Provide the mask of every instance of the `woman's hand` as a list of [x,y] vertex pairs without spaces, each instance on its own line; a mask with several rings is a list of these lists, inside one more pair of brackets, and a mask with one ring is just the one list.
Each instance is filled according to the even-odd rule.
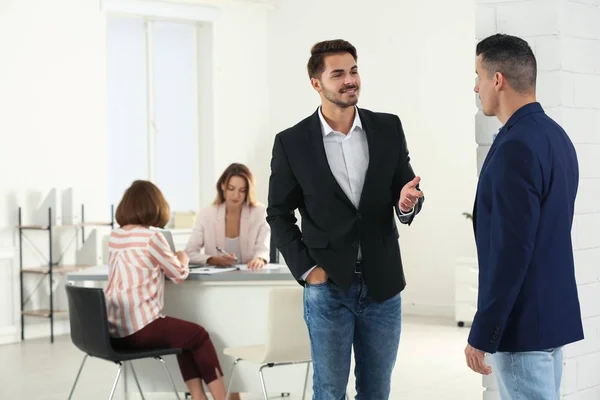
[[254,258],[248,262],[248,269],[249,269],[253,270],[262,268],[266,263],[266,262],[264,259],[260,258]]
[[217,256],[213,256],[207,259],[207,264],[213,265],[216,266],[229,267],[233,265],[237,260],[236,256],[231,255],[227,254],[229,255]]
[[181,251],[177,251],[176,254],[177,259],[178,259],[183,266],[186,267],[189,265],[189,257],[185,252]]

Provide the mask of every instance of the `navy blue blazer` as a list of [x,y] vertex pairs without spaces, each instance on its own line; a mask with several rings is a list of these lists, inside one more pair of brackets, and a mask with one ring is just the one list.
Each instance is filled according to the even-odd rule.
[[545,113],[539,103],[531,103],[516,111],[501,129],[489,151],[480,174],[474,208],[473,221],[478,254],[479,273],[478,308],[471,329],[468,341],[472,347],[489,353],[535,351],[553,348],[583,339],[583,330],[575,276],[571,232],[579,175],[575,148],[564,130]]

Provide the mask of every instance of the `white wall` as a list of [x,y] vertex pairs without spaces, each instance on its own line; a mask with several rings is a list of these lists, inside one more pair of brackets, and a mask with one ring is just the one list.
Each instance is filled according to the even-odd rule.
[[0,201],[3,205],[0,215],[0,246],[12,246],[18,198],[23,206],[34,206],[38,197],[47,195],[50,188],[77,187],[81,195],[92,204],[90,208],[107,207],[107,168],[105,84],[104,21],[96,0],[61,0],[57,1],[27,0],[4,3],[0,10],[0,47],[3,61],[0,65],[0,104],[0,134],[3,142],[0,148],[0,169],[3,173],[0,188]]
[[423,210],[411,227],[400,229],[400,241],[407,278],[407,287],[404,293],[404,311],[443,315],[453,315],[453,270],[456,258],[475,255],[472,225],[460,213],[471,212],[476,182],[474,127],[475,102],[472,90],[474,82],[474,1],[454,2],[439,0],[424,2],[388,0],[375,3],[362,1],[279,0],[275,2],[268,21],[268,63],[271,133],[264,138],[271,146],[273,135],[313,113],[320,102],[318,96],[311,88],[306,71],[311,46],[317,41],[339,38],[347,40],[357,47],[359,69],[362,81],[362,92],[359,106],[373,110],[397,113],[402,120],[411,154],[413,168],[422,178],[422,187],[426,199]]
[[[12,247],[16,245],[17,204],[27,208],[24,212],[25,222],[32,222],[32,211],[53,187],[61,188],[76,187],[81,198],[87,204],[87,215],[92,218],[102,212],[105,221],[110,215],[107,200],[107,148],[106,144],[104,23],[97,0],[59,0],[50,2],[41,0],[4,1],[0,7],[0,45],[3,60],[0,64],[0,138],[0,170],[2,174],[0,185],[0,247]],[[0,301],[0,332],[11,332],[17,322],[19,306],[12,298],[3,297]],[[14,269],[4,268],[0,271],[0,280],[7,280],[13,284],[12,290],[19,290],[15,272],[17,265],[8,263]],[[44,335],[49,331],[47,321],[41,321]],[[42,252],[47,246],[41,241]]]
[[213,48],[210,54],[201,53],[200,68],[205,58],[211,58],[213,65],[210,71],[202,70],[201,75],[212,80],[203,84],[211,87],[214,95],[209,99],[200,99],[201,114],[205,108],[211,108],[212,122],[200,121],[201,139],[201,181],[208,182],[200,194],[202,204],[210,204],[216,195],[215,182],[226,167],[233,162],[240,162],[249,166],[256,176],[258,200],[266,204],[268,184],[271,133],[269,127],[269,105],[267,75],[267,17],[270,7],[268,1],[254,0],[165,0],[161,3],[206,5],[218,8],[218,17],[211,27],[201,30],[200,41],[206,44],[211,40]]
[[214,178],[210,185],[210,200],[214,199],[216,192],[213,185],[224,169],[232,162],[246,163],[256,176],[258,200],[266,204],[267,200],[271,133],[269,127],[269,106],[267,72],[267,6],[250,2],[239,1],[222,6],[222,15],[215,25],[215,80],[214,87],[215,95],[214,110],[215,120],[214,135],[215,157]]
[[[3,51],[0,66],[0,138],[0,167],[3,172],[0,182],[0,248],[16,246],[17,203],[33,210],[53,187],[64,188],[73,186],[86,206],[86,219],[105,220],[108,216],[108,164],[106,122],[106,55],[105,16],[98,0],[61,0],[49,1],[22,0],[2,3],[0,7],[0,47]],[[269,136],[266,70],[266,7],[259,3],[241,2],[182,1],[178,3],[217,5],[220,10],[217,21],[201,30],[201,43],[214,42],[210,53],[201,52],[201,56],[211,60],[213,67],[203,67],[202,75],[215,78],[204,84],[213,86],[214,97],[201,99],[201,107],[212,109],[210,121],[200,121],[201,127],[208,134],[203,139],[200,163],[209,189],[201,193],[201,199],[207,202],[214,198],[213,181],[230,162],[238,161],[246,163],[256,172],[259,180],[259,198],[266,203],[266,182],[268,178],[269,150],[264,154],[264,135]],[[9,301],[4,296],[0,301],[0,335],[9,331],[14,340],[18,325],[18,300]],[[13,263],[12,269],[3,267],[0,271],[0,279],[11,279],[13,290],[18,292],[17,264]],[[26,328],[26,332],[48,334],[47,321],[39,321],[38,327]],[[38,243],[45,250],[44,237],[40,237]],[[32,222],[27,213],[25,222]]]
[[[423,212],[412,227],[400,230],[408,283],[404,303],[406,312],[417,311],[451,315],[453,299],[453,268],[456,258],[474,255],[471,225],[460,214],[471,210],[476,177],[473,134],[474,101],[471,90],[473,83],[473,4],[469,2],[459,6],[436,0],[434,16],[431,4],[389,1],[376,7],[362,2],[274,1],[274,7],[255,1],[217,1],[187,0],[180,3],[213,5],[221,9],[211,28],[202,29],[201,41],[214,40],[211,52],[202,56],[212,59],[214,65],[201,73],[214,78],[205,84],[212,86],[213,96],[201,100],[201,109],[211,108],[211,121],[200,129],[213,134],[203,135],[200,161],[207,189],[200,194],[204,203],[213,199],[213,182],[230,161],[246,162],[257,174],[259,199],[266,203],[270,156],[274,134],[313,112],[319,101],[309,84],[305,69],[311,45],[320,39],[343,37],[357,45],[363,82],[362,107],[397,113],[404,124],[415,170],[421,175],[427,199]],[[0,122],[2,140],[0,166],[15,173],[4,175],[0,186],[0,197],[5,205],[0,213],[0,247],[14,247],[17,203],[34,207],[50,188],[74,186],[99,219],[104,219],[108,194],[107,173],[105,19],[97,0],[58,0],[51,3],[31,0],[4,4],[0,9],[0,45],[8,62],[0,63],[0,105],[4,115]],[[2,300],[0,310],[14,310],[15,305]],[[376,17],[384,19],[373,29]]]

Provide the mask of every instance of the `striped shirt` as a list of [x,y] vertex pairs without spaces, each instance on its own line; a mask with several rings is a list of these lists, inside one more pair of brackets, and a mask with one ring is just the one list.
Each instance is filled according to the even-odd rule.
[[123,337],[128,336],[140,330],[158,318],[163,317],[162,312],[164,301],[164,279],[165,275],[173,281],[179,283],[186,279],[189,273],[189,268],[182,266],[161,232],[142,227],[137,227],[129,230],[118,228],[111,233],[108,244],[109,262],[109,273],[108,282],[105,292],[110,335],[114,337]]

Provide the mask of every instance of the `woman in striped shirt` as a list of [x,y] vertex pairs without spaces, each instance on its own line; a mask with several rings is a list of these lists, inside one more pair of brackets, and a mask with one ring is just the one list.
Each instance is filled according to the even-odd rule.
[[170,209],[161,191],[149,181],[135,181],[126,191],[116,211],[116,221],[121,226],[111,233],[109,241],[109,279],[105,292],[110,330],[113,345],[119,349],[182,348],[184,352],[177,356],[180,369],[193,400],[207,400],[201,384],[203,379],[215,400],[225,400],[226,393],[221,369],[214,346],[206,330],[197,324],[162,315],[165,276],[177,283],[183,282],[189,274],[189,258],[183,251],[173,253],[161,231],[149,229],[153,227],[164,227],[170,218]]

